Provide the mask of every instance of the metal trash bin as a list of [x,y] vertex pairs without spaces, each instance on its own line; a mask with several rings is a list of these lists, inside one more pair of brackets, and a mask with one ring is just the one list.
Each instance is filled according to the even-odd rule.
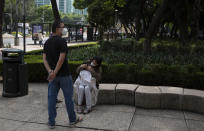
[[3,69],[3,91],[2,96],[7,97],[12,97],[23,96],[28,94],[28,86],[27,65],[28,64],[24,63],[24,51],[22,50],[12,48],[10,49],[6,49],[2,50]]

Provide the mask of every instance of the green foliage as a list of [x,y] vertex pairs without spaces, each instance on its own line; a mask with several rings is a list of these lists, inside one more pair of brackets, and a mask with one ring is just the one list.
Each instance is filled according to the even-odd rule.
[[[95,42],[86,42],[88,43],[83,43],[75,45],[72,45],[68,47],[69,49],[70,50],[79,48],[86,47],[97,46],[97,43]],[[38,56],[36,55],[42,55],[43,54],[43,50],[41,48],[40,50],[36,50],[27,52],[25,58],[28,54],[30,56],[34,55]]]
[[[7,24],[12,24],[12,27],[14,27],[16,20],[21,21],[23,17],[20,16],[23,16],[23,2],[22,2],[19,0],[5,0],[5,5],[4,12],[8,14],[6,16],[5,14],[4,22],[5,26]],[[25,1],[26,7],[25,5],[26,17],[26,22],[30,22],[34,20],[33,17],[34,19],[33,15],[35,14],[35,0],[27,0]],[[16,11],[16,1],[18,2],[17,9]],[[18,13],[17,15],[16,17],[16,13]]]
[[[77,77],[76,68],[85,60],[89,59],[95,55],[99,55],[103,57],[104,61],[102,65],[102,83],[130,83],[148,85],[178,86],[188,88],[200,89],[204,90],[203,88],[204,80],[204,60],[203,56],[197,57],[193,56],[171,55],[163,55],[165,54],[157,55],[155,54],[150,56],[146,56],[139,52],[135,52],[133,55],[131,51],[127,52],[122,48],[118,48],[118,45],[109,51],[107,47],[102,53],[99,44],[92,47],[70,48],[69,53],[69,67],[74,80]],[[29,78],[29,82],[42,82],[46,81],[47,73],[44,67],[42,59],[42,55],[35,55],[43,52],[40,50],[38,51],[33,51],[25,55],[25,60],[28,65]],[[125,42],[133,43],[137,45],[138,43],[133,40],[129,40],[132,42],[127,41]],[[155,50],[158,50],[157,47],[159,44],[155,42]],[[2,64],[0,61],[0,69],[2,72]],[[172,52],[167,50],[163,47],[165,51]],[[173,47],[172,50],[176,50]],[[116,42],[116,43],[121,44]]]
[[88,19],[90,23],[98,25],[104,27],[106,29],[108,27],[112,26],[114,23],[113,17],[114,15],[114,11],[112,7],[108,7],[104,4],[105,0],[95,0],[95,1],[91,3],[88,7],[88,11],[89,15],[88,14]]
[[[12,32],[10,33],[14,36],[16,36],[16,32]],[[22,32],[18,32],[18,35],[19,33],[22,37],[23,36]]]
[[[195,44],[196,45],[192,46],[186,47],[178,46],[176,41],[163,41],[161,45],[158,40],[154,41],[153,44],[153,51],[152,55],[144,55],[142,51],[141,52],[142,47],[142,43],[141,45],[142,40],[138,41],[137,41],[133,39],[128,39],[130,40],[120,40],[114,41],[108,42],[110,41],[105,41],[97,45],[93,42],[93,46],[82,46],[69,47],[68,59],[71,61],[78,61],[78,60],[82,61],[87,60],[93,57],[94,56],[102,56],[104,60],[104,62],[111,64],[115,64],[126,63],[124,64],[134,63],[141,67],[142,67],[148,64],[154,64],[177,65],[193,65],[200,66],[204,65],[204,59],[203,46]],[[42,50],[40,51],[35,51],[28,53],[26,54],[30,56],[33,55],[42,55]]]
[[61,13],[61,17],[63,22],[66,24],[75,25],[76,23],[76,21],[81,21],[83,17],[84,19],[85,16],[84,15],[74,14],[67,14]]
[[[72,75],[75,80],[76,76],[76,69],[82,62],[91,58],[97,55],[103,57],[102,72],[102,83],[130,83],[148,85],[180,86],[180,87],[200,89],[204,90],[203,88],[204,80],[204,56],[202,50],[203,48],[201,42],[195,43],[187,48],[183,48],[184,51],[180,52],[181,50],[176,41],[163,41],[155,40],[153,46],[154,54],[150,55],[144,55],[141,51],[140,53],[141,44],[143,40],[137,41],[133,39],[129,39],[127,40],[106,42],[102,42],[99,46],[95,43],[93,46],[84,47],[73,47],[69,48],[68,58],[69,62],[69,67]],[[29,76],[29,82],[39,82],[46,81],[47,73],[44,67],[42,59],[42,50],[29,52],[25,56],[25,60],[28,64]],[[2,64],[0,61],[0,69],[2,72]]]
[[[204,90],[203,86],[204,82],[204,72],[201,72],[196,66],[190,65],[182,66],[178,65],[174,65],[154,64],[150,64],[143,67],[141,67],[136,64],[111,64],[103,63],[102,66],[102,83],[128,83],[145,85],[166,86],[177,86],[187,88],[199,89]],[[45,82],[47,77],[47,73],[42,61],[40,62],[28,62],[29,82]],[[81,61],[69,61],[69,67],[74,80],[75,80],[77,76],[76,72],[76,68],[83,62]],[[0,65],[0,69],[2,72],[2,62]]]
[[44,22],[53,22],[54,20],[54,18],[52,10],[52,6],[50,5],[45,5],[41,6],[37,8],[34,9],[35,11],[32,15],[30,19],[32,19],[31,23],[36,23],[43,22],[43,18],[44,18]]
[[74,0],[73,6],[77,9],[85,9],[88,5],[88,1],[86,0]]
[[[37,8],[32,9],[34,10],[34,11],[32,15],[26,16],[28,17],[28,21],[30,21],[32,23],[36,23],[43,22],[43,18],[44,18],[44,22],[51,22],[51,24],[54,20],[54,17],[52,9],[52,6],[50,5],[45,5],[41,6]],[[60,15],[63,22],[67,24],[74,24],[77,22],[75,21],[79,21],[81,20],[83,16],[82,15],[74,14],[65,14],[61,12],[60,11]]]

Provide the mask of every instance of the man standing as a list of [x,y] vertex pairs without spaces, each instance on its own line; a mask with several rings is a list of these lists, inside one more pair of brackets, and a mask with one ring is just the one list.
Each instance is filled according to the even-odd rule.
[[69,119],[70,125],[75,124],[80,121],[82,121],[82,118],[77,118],[74,109],[74,104],[72,98],[73,95],[72,78],[69,70],[67,57],[68,49],[67,45],[66,40],[61,37],[62,35],[66,33],[64,29],[64,23],[59,21],[57,21],[53,23],[52,28],[53,35],[45,42],[43,56],[44,65],[49,74],[47,78],[49,82],[48,87],[48,116],[49,114],[48,124],[51,129],[55,128],[55,119],[57,115],[56,108],[56,100],[60,87],[62,90],[64,95],[66,107]]

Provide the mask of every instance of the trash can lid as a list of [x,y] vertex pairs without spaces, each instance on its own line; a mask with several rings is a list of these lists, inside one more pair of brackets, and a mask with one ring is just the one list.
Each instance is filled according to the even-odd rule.
[[19,49],[13,48],[10,48],[2,50],[2,53],[23,53],[24,51]]

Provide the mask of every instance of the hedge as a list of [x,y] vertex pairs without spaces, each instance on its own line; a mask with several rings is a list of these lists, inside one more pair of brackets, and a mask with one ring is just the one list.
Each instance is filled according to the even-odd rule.
[[[68,46],[69,50],[71,50],[80,48],[91,47],[96,46],[99,44],[96,42],[85,42],[87,43],[82,43],[74,45],[70,45]],[[35,50],[27,52],[26,51],[26,55],[42,55],[43,51],[43,49],[38,49],[40,50]]]
[[[204,67],[196,67],[192,65],[187,65],[183,66],[177,65],[172,66],[160,64],[150,64],[143,67],[140,67],[136,64],[114,64],[112,65],[104,63],[102,65],[102,83],[121,83],[140,84],[144,85],[161,86],[175,86],[187,88],[198,89],[204,90],[204,70],[203,72]],[[28,75],[29,82],[46,82],[47,73],[42,62],[43,61],[39,62],[33,63],[28,63],[28,67],[29,77]],[[75,71],[77,67],[78,66],[83,62],[81,61],[69,61],[69,67],[74,80],[76,78],[76,74]],[[0,70],[2,70],[2,63],[0,63]]]

